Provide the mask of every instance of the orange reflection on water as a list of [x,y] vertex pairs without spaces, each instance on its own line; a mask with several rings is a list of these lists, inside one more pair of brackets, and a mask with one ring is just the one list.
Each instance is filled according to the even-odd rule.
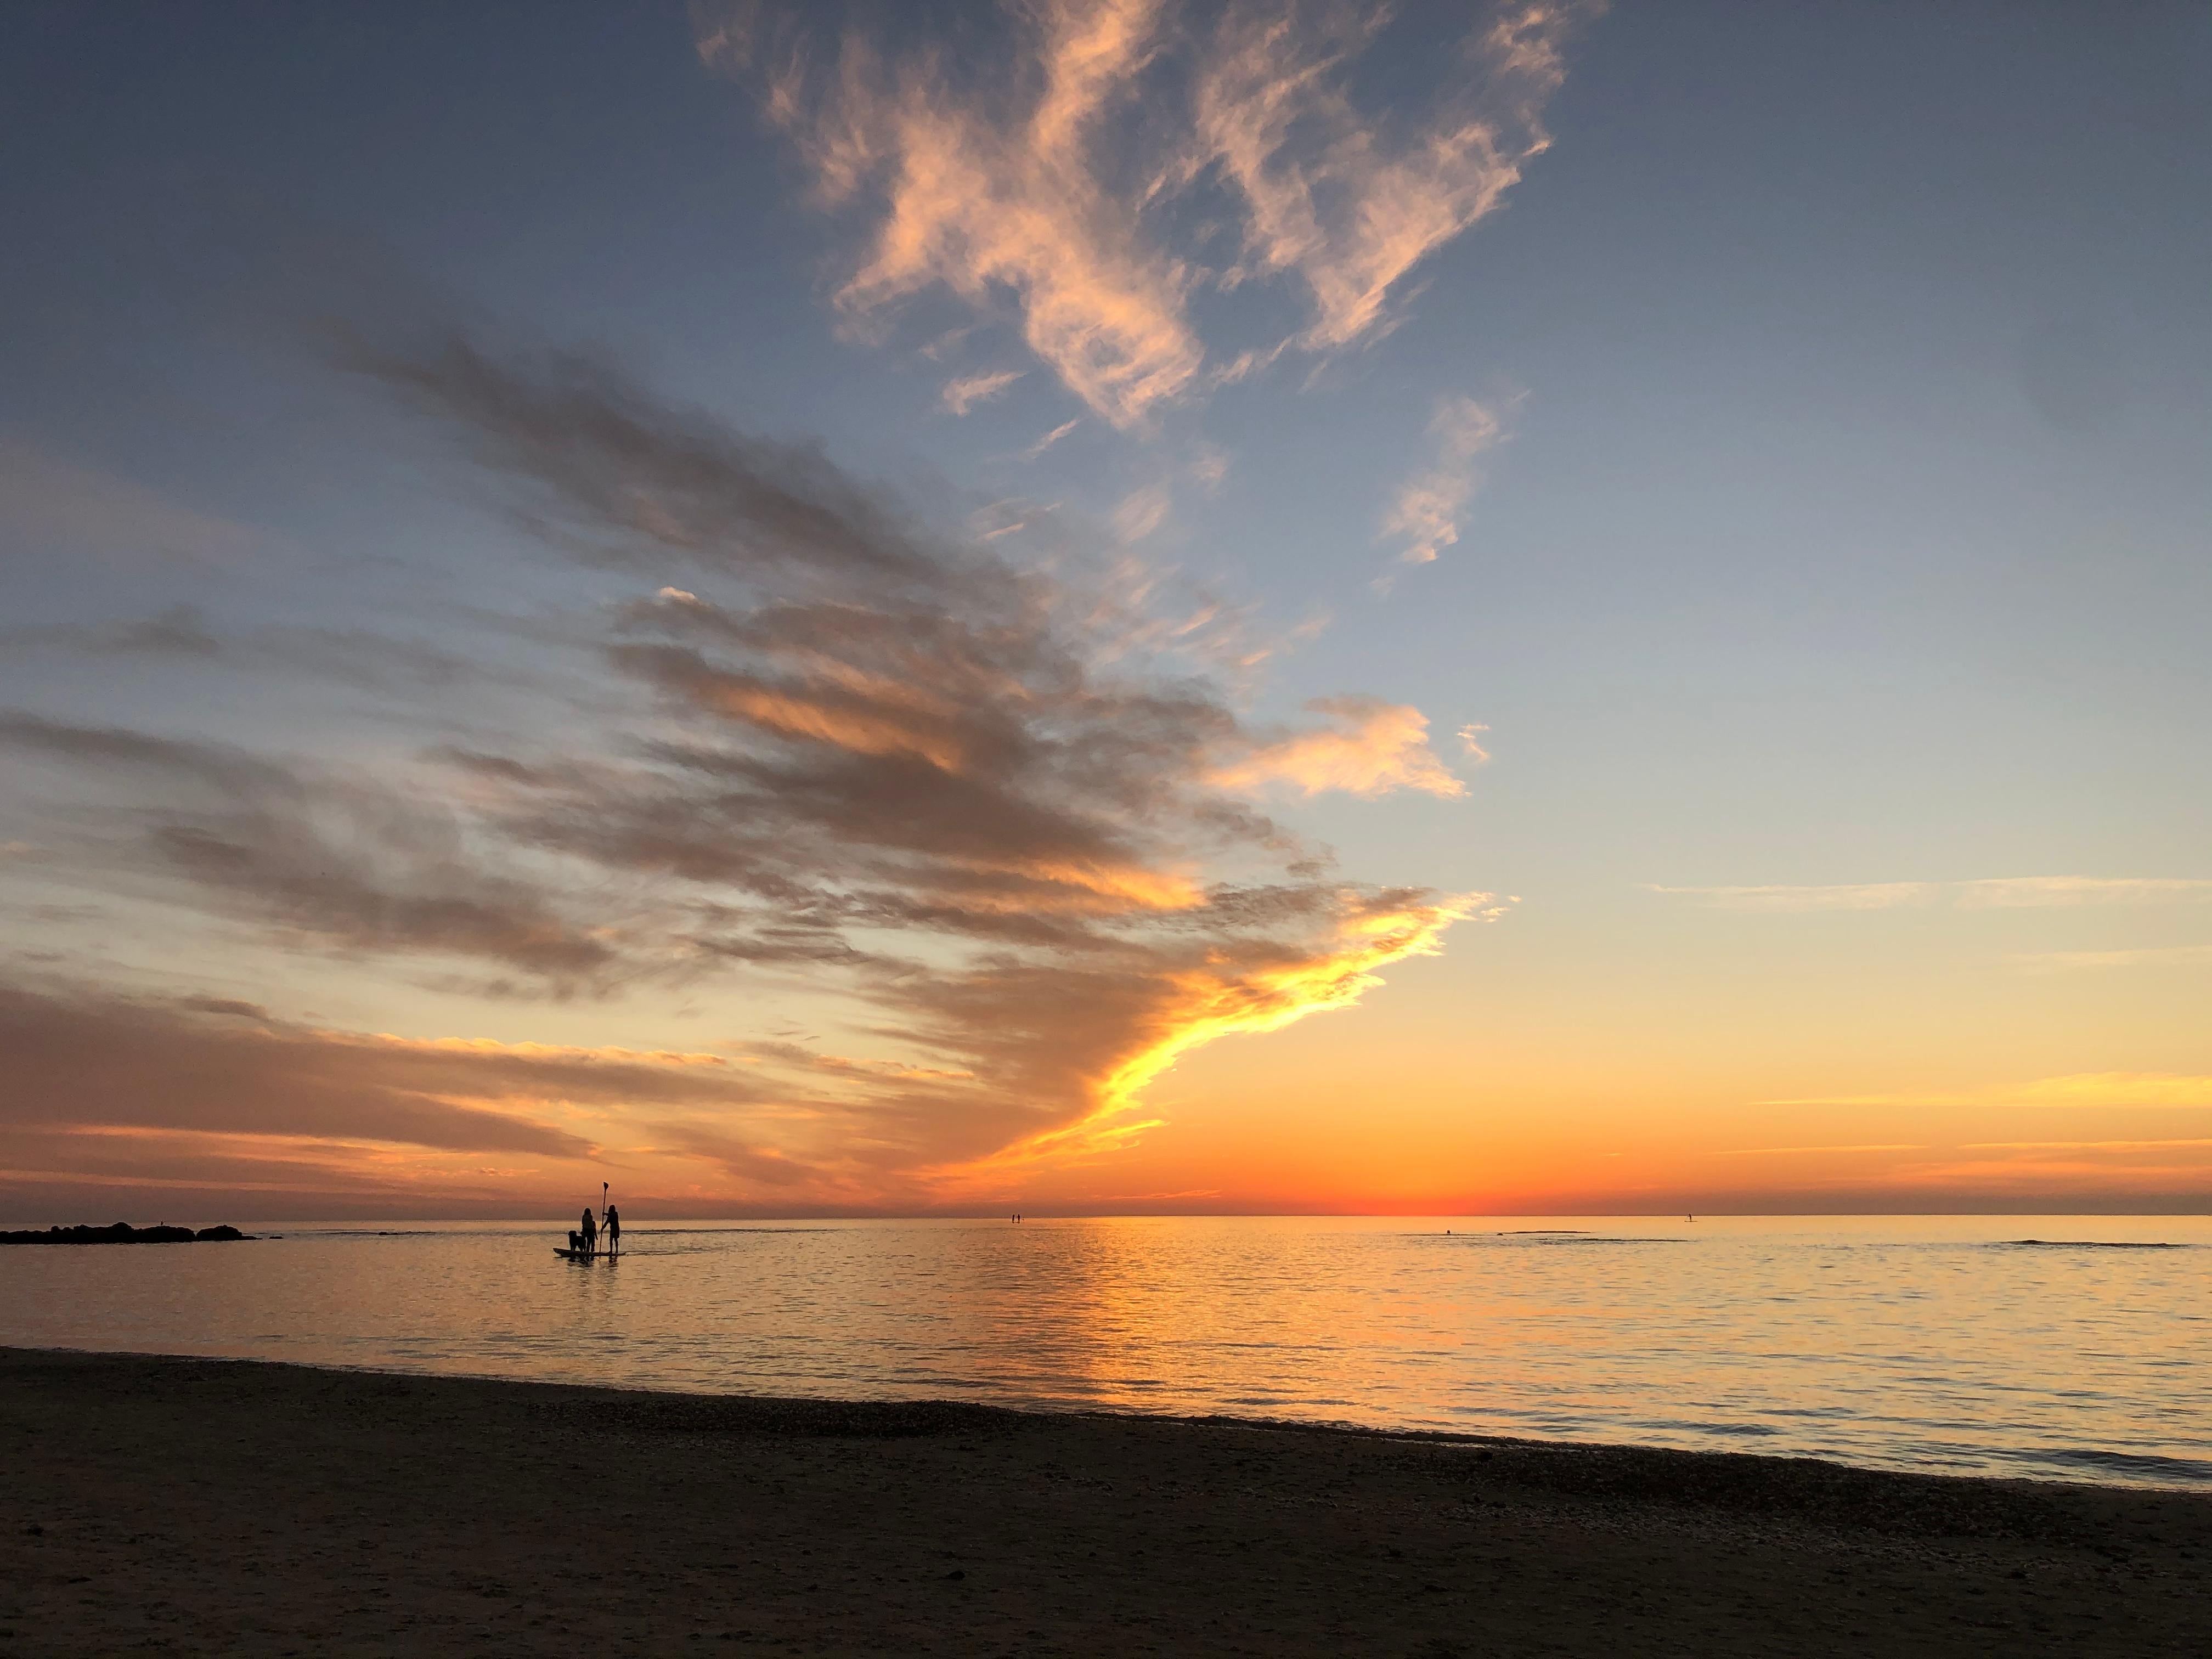
[[553,1257],[554,1227],[415,1224],[385,1234],[297,1229],[266,1244],[18,1250],[0,1287],[0,1341],[219,1354],[676,1389],[880,1397],[947,1395],[1018,1403],[1206,1413],[1831,1455],[1862,1462],[2165,1483],[2212,1481],[2212,1386],[2202,1364],[2212,1221],[2203,1218],[1875,1218],[1808,1220],[1186,1218],[651,1226],[633,1217],[622,1262],[576,1267]]

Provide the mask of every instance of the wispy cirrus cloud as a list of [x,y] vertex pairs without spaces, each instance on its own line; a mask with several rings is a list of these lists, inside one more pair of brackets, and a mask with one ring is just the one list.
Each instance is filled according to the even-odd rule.
[[2100,951],[2080,951],[2024,953],[2013,958],[2017,965],[2032,972],[2073,972],[2145,967],[2185,968],[2212,967],[2212,945],[2189,945]]
[[2212,1138],[2197,1137],[2191,1138],[2132,1139],[2124,1139],[2021,1140],[1960,1143],[1960,1151],[2064,1151],[2100,1152],[2135,1152],[2148,1149],[2182,1147],[2188,1148],[2212,1146]]
[[2212,1108],[2212,1077],[2155,1073],[2109,1072],[2065,1074],[2011,1085],[1996,1085],[1976,1091],[1842,1095],[1765,1100],[1752,1103],[1760,1106],[1801,1106],[1899,1107],[2023,1105],[2057,1108]]
[[[505,994],[609,997],[681,981],[709,1002],[733,975],[772,973],[845,1010],[845,1056],[748,1051],[775,1089],[656,1060],[613,1117],[746,1191],[827,1203],[925,1202],[1046,1158],[1089,1156],[1139,1131],[1145,1085],[1193,1047],[1354,1003],[1391,963],[1429,951],[1487,897],[1348,880],[1265,810],[1268,790],[1459,793],[1414,709],[1362,698],[1325,700],[1310,730],[1253,725],[1218,681],[1257,662],[1231,606],[1191,601],[1127,558],[1020,566],[984,532],[945,526],[842,471],[816,449],[754,438],[661,402],[600,361],[555,351],[501,353],[439,332],[394,341],[346,340],[340,354],[465,446],[486,485],[554,550],[638,584],[596,644],[604,731],[557,720],[544,748],[488,738],[369,767],[275,755],[179,736],[10,715],[0,738],[76,790],[48,818],[64,863],[85,881],[144,888],[260,932],[267,949],[333,951],[420,975],[441,961],[489,975]],[[680,1112],[668,1107],[678,1082],[711,1075],[715,1086]]]
[[200,563],[232,562],[267,545],[272,538],[265,532],[191,508],[138,483],[62,458],[7,434],[0,434],[0,561],[73,556],[119,562],[157,557]]
[[1804,885],[1682,886],[1649,884],[1648,891],[1700,901],[1715,908],[1772,912],[1860,911],[1912,908],[1970,909],[2109,905],[2164,905],[2212,902],[2212,878],[2047,876],[1980,878],[1959,881],[1919,881]]
[[1391,327],[1402,281],[1425,257],[1496,210],[1527,162],[1549,146],[1540,112],[1565,79],[1564,42],[1578,17],[1597,9],[1573,4],[1507,4],[1479,19],[1466,36],[1442,46],[1450,83],[1429,107],[1401,128],[1354,103],[1348,71],[1391,21],[1390,9],[1332,3],[1279,5],[1253,3],[1228,5],[1214,33],[1194,53],[1192,131],[1172,179],[1183,185],[1217,175],[1243,204],[1244,262],[1226,274],[1231,282],[1276,273],[1293,276],[1308,294],[1312,318],[1296,342],[1309,351],[1340,349]]
[[1074,417],[1048,430],[1023,452],[1024,459],[1034,460],[1062,441],[1081,424],[1081,417]]
[[1996,908],[2101,904],[2150,905],[2212,902],[2212,878],[2106,878],[2075,876],[1980,878],[1951,884],[1960,907],[1968,908]]
[[[1355,66],[1382,31],[1389,13],[1324,1],[1285,6],[1234,0],[1209,20],[1153,0],[1053,0],[1013,11],[1002,52],[890,51],[856,27],[831,43],[798,10],[702,1],[693,9],[702,60],[757,84],[767,118],[792,138],[825,206],[859,209],[872,223],[867,248],[836,300],[855,324],[930,289],[948,290],[988,316],[1009,295],[1025,343],[1089,409],[1119,427],[1141,426],[1160,409],[1293,350],[1333,352],[1387,332],[1400,315],[1409,276],[1428,256],[1495,210],[1528,161],[1549,145],[1540,112],[1565,77],[1564,44],[1596,3],[1509,3],[1488,11],[1443,49],[1438,88],[1424,106],[1365,107],[1354,97]],[[1210,353],[1193,316],[1197,292],[1287,283],[1304,319],[1272,346]]]
[[940,392],[941,406],[956,416],[963,416],[978,404],[990,400],[1024,377],[1024,371],[1014,370],[980,373],[955,378],[945,384]]
[[1173,504],[1171,494],[1165,486],[1155,483],[1139,486],[1124,495],[1115,508],[1110,519],[1116,536],[1122,543],[1133,544],[1153,536],[1170,519]]
[[1431,465],[1405,480],[1385,514],[1379,537],[1403,543],[1397,559],[1410,565],[1434,562],[1442,549],[1457,544],[1462,518],[1478,488],[1476,459],[1504,440],[1507,404],[1486,405],[1463,396],[1441,399],[1429,428],[1437,450]]
[[702,58],[733,71],[764,70],[763,111],[793,138],[827,206],[867,202],[878,218],[871,248],[836,295],[840,311],[856,322],[932,287],[942,286],[983,312],[1011,293],[1026,344],[1091,410],[1123,426],[1183,393],[1200,374],[1205,354],[1185,309],[1190,270],[1145,231],[1139,211],[1097,159],[1155,52],[1161,9],[1152,0],[1095,0],[1094,3],[1048,4],[1018,15],[1014,58],[969,82],[936,52],[893,61],[857,33],[827,48],[805,36],[796,13],[763,21],[754,5],[702,15]]
[[1722,1150],[1712,1155],[1722,1157],[1776,1157],[1834,1155],[1879,1154],[1927,1150],[1925,1143],[1877,1143],[1870,1144],[1803,1146]]
[[514,669],[489,659],[482,653],[466,658],[430,644],[362,629],[289,623],[219,628],[196,606],[178,605],[152,617],[102,624],[51,623],[0,629],[0,650],[76,654],[122,660],[198,664],[227,670],[273,671],[379,690],[497,681],[513,684],[525,678]]

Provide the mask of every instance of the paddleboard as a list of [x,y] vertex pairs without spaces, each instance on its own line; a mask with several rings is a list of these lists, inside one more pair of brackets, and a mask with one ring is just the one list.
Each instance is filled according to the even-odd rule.
[[596,1259],[594,1254],[580,1250],[572,1250],[555,1246],[556,1255],[572,1261],[586,1261]]

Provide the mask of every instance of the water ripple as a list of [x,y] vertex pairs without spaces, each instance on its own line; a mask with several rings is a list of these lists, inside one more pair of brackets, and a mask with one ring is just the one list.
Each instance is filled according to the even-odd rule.
[[0,1342],[161,1351],[694,1390],[890,1398],[929,1395],[1031,1405],[1206,1413],[1823,1455],[1870,1464],[2161,1486],[2212,1485],[2212,1389],[2204,1360],[2212,1220],[2032,1218],[1760,1221],[1248,1218],[637,1224],[619,1264],[556,1261],[559,1225],[286,1226],[282,1241],[174,1251],[16,1249],[0,1283]]

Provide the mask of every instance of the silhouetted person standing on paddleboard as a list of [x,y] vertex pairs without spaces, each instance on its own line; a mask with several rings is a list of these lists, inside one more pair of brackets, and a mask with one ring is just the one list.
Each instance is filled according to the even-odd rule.
[[618,1252],[621,1224],[617,1208],[611,1204],[606,1208],[605,1218],[605,1233],[606,1237],[608,1252],[611,1255]]
[[582,1212],[580,1230],[582,1248],[586,1254],[596,1254],[598,1227],[592,1212],[587,1207]]

